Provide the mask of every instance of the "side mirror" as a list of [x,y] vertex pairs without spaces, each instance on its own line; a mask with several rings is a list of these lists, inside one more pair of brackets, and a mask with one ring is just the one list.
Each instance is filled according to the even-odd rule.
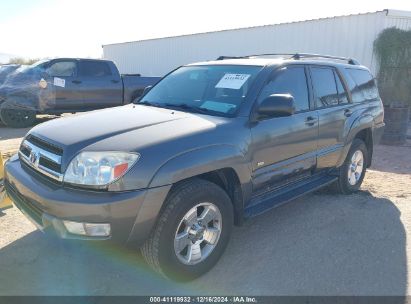
[[152,88],[152,85],[148,85],[150,86],[145,87],[141,96],[143,96],[149,92]]
[[294,103],[294,99],[292,95],[288,94],[273,94],[264,99],[259,106],[257,111],[259,119],[264,118],[291,116],[295,111]]
[[[144,96],[151,90],[152,86],[150,85],[148,86],[143,89],[141,94],[137,95],[134,100],[131,101],[134,103],[139,102],[142,98]],[[141,90],[140,91],[141,93]]]

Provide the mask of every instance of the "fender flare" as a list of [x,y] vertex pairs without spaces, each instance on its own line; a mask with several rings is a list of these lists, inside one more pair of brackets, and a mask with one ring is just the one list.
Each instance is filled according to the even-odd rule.
[[249,165],[244,154],[240,149],[233,145],[225,144],[216,144],[218,145],[213,145],[202,147],[179,154],[168,160],[156,171],[149,183],[148,187],[151,188],[174,184],[180,181],[206,173],[226,168],[231,168],[236,172],[241,185],[251,181],[251,173]]
[[368,114],[364,114],[357,117],[353,122],[347,132],[345,136],[344,146],[339,160],[337,164],[337,167],[341,166],[344,162],[351,147],[353,139],[354,139],[357,134],[361,131],[369,128],[373,129],[374,125],[374,118],[372,115]]

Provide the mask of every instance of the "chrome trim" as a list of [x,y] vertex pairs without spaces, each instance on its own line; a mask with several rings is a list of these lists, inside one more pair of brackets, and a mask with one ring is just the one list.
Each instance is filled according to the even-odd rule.
[[[41,165],[39,163],[40,156],[45,158],[61,166],[61,156],[51,153],[34,145],[26,140],[25,139],[21,145],[25,147],[30,150],[30,156],[28,157],[21,152],[20,149],[19,154],[20,159],[24,161],[28,165],[34,169],[47,176],[53,179],[57,180],[61,182],[63,181],[63,174],[52,170]],[[33,159],[29,159],[33,156]]]
[[22,144],[24,146],[30,149],[31,153],[33,151],[37,153],[39,153],[46,158],[58,164],[61,164],[61,156],[57,155],[40,148],[25,140]]

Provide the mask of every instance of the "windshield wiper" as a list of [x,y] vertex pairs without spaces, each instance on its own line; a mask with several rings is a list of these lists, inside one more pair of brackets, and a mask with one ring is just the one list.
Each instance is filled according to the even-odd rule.
[[139,102],[135,102],[135,104],[140,105],[150,106],[155,107],[162,107],[162,105],[158,103],[145,101],[137,101]]
[[193,112],[203,114],[213,114],[220,113],[218,112],[204,108],[197,107],[191,106],[187,104],[184,103],[180,104],[175,104],[167,103],[166,102],[165,107],[177,109],[186,110],[190,112]]
[[181,110],[189,112],[202,114],[217,115],[224,115],[224,113],[216,111],[210,110],[210,109],[191,106],[185,103],[178,104],[168,103],[159,103],[144,101],[136,102],[136,104],[139,104],[154,107],[165,108],[172,109]]

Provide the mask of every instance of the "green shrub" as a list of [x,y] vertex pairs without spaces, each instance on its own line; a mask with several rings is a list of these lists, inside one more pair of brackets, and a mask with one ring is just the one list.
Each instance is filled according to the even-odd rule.
[[402,105],[411,105],[411,30],[407,31],[393,27],[386,29],[380,33],[374,42],[374,49],[379,67],[379,71],[377,77],[380,93],[384,104],[389,105],[399,104]]

